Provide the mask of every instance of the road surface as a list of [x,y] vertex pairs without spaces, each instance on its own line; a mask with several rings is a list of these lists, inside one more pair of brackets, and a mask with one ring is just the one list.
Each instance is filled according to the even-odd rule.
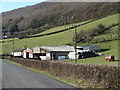
[[59,81],[55,79],[49,77],[36,72],[32,71],[16,65],[8,62],[4,60],[2,62],[2,88],[74,88],[74,87],[67,84]]

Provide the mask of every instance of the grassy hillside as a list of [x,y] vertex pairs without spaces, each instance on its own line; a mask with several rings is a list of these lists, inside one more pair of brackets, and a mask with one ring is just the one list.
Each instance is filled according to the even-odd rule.
[[57,31],[64,30],[66,27],[66,29],[72,27],[70,26],[79,25],[90,21],[92,20],[88,20],[88,21],[81,22],[79,23],[75,23],[67,24],[65,28],[65,25],[63,26],[56,27],[52,28],[40,33],[32,35],[31,36],[39,35],[44,34],[51,33]]
[[[13,43],[15,43],[15,48],[20,48],[25,46],[27,42],[27,46],[31,48],[32,47],[43,45],[51,46],[58,45],[67,44],[71,44],[72,42],[72,38],[74,34],[74,29],[71,29],[71,30],[55,34],[46,36],[33,38],[29,38],[17,40]],[[77,32],[79,32],[81,30],[88,30],[88,29],[96,27],[97,25],[102,23],[103,24],[107,26],[113,24],[113,23],[117,23],[118,21],[118,14],[117,14],[110,16],[96,21],[83,26],[77,28]],[[45,31],[44,33],[52,32],[58,30],[62,29],[61,28],[61,27],[56,27],[58,28],[54,28],[49,31],[50,30]],[[9,45],[8,47],[12,47],[12,42],[9,42],[8,45]],[[3,46],[3,54],[5,50],[4,51],[4,46],[7,44],[2,44]],[[9,48],[8,52],[10,53],[11,52],[11,48]],[[61,26],[63,27],[65,26]],[[113,29],[114,31],[114,28]]]
[[[90,28],[97,27],[98,24],[102,24],[106,26],[108,26],[114,23],[118,23],[118,14],[114,14],[114,15],[109,16],[98,20],[93,22],[86,25],[81,26],[76,29],[80,30],[78,29],[83,30],[88,30]],[[37,34],[34,35],[37,35],[45,34],[57,31],[64,29],[65,29],[65,26],[59,26],[61,27],[57,27],[49,29],[41,33]],[[89,21],[91,20],[89,20],[84,22],[72,24],[68,24],[66,28],[68,28],[72,25],[77,25],[85,23]],[[32,36],[34,36],[33,34]]]
[[[40,28],[42,26],[46,26],[47,23],[47,27],[55,27],[61,25],[63,25],[64,20],[62,18],[63,14],[65,16],[69,16],[68,21],[68,22],[73,21],[71,22],[75,21],[78,22],[93,19],[100,17],[103,17],[117,13],[118,4],[115,2],[92,2],[94,3],[88,2],[79,2],[81,3],[75,2],[63,2],[65,3],[59,2],[45,2],[35,5],[26,7],[17,9],[11,11],[5,12],[2,13],[2,23],[5,28],[9,31],[10,27],[13,25],[18,25],[18,27],[20,31],[27,30],[31,28],[32,28],[34,32],[35,28]],[[74,19],[72,20],[70,19],[72,15],[73,17],[74,15]]]
[[[71,30],[55,34],[41,37],[32,38],[20,39],[20,40],[18,39],[14,41],[15,46],[15,50],[17,48],[23,48],[26,44],[27,42],[27,46],[27,47],[31,48],[33,47],[45,45],[50,46],[60,45],[71,44],[73,43],[72,38],[74,34],[74,29],[71,29]],[[102,64],[117,65],[118,62],[113,62],[107,63],[105,60],[105,56],[108,55],[115,55],[116,59],[118,59],[118,41],[114,40],[114,41],[99,43],[100,44],[102,48],[106,49],[110,47],[111,47],[111,49],[107,51],[103,52],[101,52],[105,55],[103,56],[97,57],[86,59],[79,60],[79,63],[87,63],[98,64]],[[91,28],[97,27],[98,24],[102,24],[106,26],[110,25],[114,23],[118,23],[118,14],[117,14],[110,16],[96,21],[83,26],[77,28],[77,32],[81,31],[82,30],[89,30]],[[101,38],[106,37],[106,39],[109,33],[113,33],[112,38],[117,38],[117,32],[118,28],[117,26],[112,28],[111,27],[110,31],[107,31],[103,34],[96,36],[97,37]],[[9,42],[7,43],[2,43],[3,50],[2,50],[3,52],[1,53],[7,53],[11,54],[12,48],[12,46],[13,42]],[[60,30],[65,27],[64,26],[58,27],[57,27],[44,32],[43,33],[53,32],[57,30]],[[66,61],[69,62],[75,62],[73,61]],[[82,44],[77,44],[80,45]],[[85,44],[84,42],[83,44]]]

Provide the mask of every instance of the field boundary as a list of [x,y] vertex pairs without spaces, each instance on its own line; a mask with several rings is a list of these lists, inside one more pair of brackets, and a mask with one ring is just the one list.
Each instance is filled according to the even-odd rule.
[[116,88],[120,87],[120,81],[119,77],[120,67],[118,66],[114,66],[100,65],[84,64],[78,64],[66,63],[50,61],[42,61],[26,59],[14,58],[10,58],[9,60],[20,64],[26,67],[27,67],[35,69],[42,71],[45,71],[58,77],[63,78],[68,78],[72,80],[82,80],[89,81],[94,85],[98,85],[102,87],[109,88]]
[[74,29],[74,28],[78,27],[91,23],[100,19],[102,18],[97,18],[99,19],[95,19],[81,24],[77,25],[74,26],[67,29],[65,29],[53,32],[44,34],[32,36],[28,36],[24,38],[30,38],[39,37],[43,36],[50,35],[54,34],[59,33],[70,30],[70,29]]

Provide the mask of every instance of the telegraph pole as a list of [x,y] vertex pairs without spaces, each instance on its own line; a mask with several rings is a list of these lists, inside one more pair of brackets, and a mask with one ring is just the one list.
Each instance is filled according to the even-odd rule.
[[27,48],[27,40],[26,42],[26,50]]
[[14,33],[12,34],[13,38],[12,36],[13,40],[12,39],[13,43],[12,41],[13,50],[13,58],[14,56]]
[[7,40],[6,42],[6,60],[7,58],[8,51],[7,48]]
[[14,36],[13,39],[13,46],[12,44],[13,48],[13,58],[14,56]]
[[62,16],[63,20],[64,18],[64,22],[65,30],[67,25],[68,16],[64,17],[66,16]]
[[75,38],[74,46],[75,52],[75,61],[77,64],[77,30],[75,25],[75,32],[74,30]]
[[[77,26],[72,24],[73,27],[74,25],[75,30],[74,28],[74,32],[75,38],[74,43],[75,55],[75,63],[77,63]],[[74,17],[74,16],[72,16],[71,18],[73,21]]]

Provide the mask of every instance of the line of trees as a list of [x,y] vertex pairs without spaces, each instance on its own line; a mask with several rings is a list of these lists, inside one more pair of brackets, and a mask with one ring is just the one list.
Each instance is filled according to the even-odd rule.
[[8,31],[7,29],[6,31],[6,28],[4,27],[2,27],[3,38],[5,38],[6,35],[8,38],[16,37],[14,38],[24,38],[30,35],[32,35],[40,33],[50,28],[47,28],[47,25],[41,27],[35,28],[31,28],[24,31],[19,30],[18,25],[16,24],[12,25],[11,26]]
[[[111,28],[119,24],[113,24],[107,27],[102,24],[99,24],[96,28],[92,28],[86,31],[85,30],[81,30],[81,31],[77,33],[78,34],[73,36],[73,42],[76,38],[77,39],[77,43],[83,42],[87,42],[88,43],[93,40],[93,39],[97,41],[95,42],[99,42],[100,38],[94,39],[95,38],[93,37],[97,36],[101,34],[103,34],[107,31],[110,31],[110,27]],[[112,35],[114,34],[110,33],[108,34],[110,35],[106,36],[107,37],[105,38],[102,38],[102,41],[106,41],[106,38],[107,38],[107,41],[109,37],[109,41],[111,39],[112,41]],[[98,39],[99,39],[99,40],[98,41]]]

